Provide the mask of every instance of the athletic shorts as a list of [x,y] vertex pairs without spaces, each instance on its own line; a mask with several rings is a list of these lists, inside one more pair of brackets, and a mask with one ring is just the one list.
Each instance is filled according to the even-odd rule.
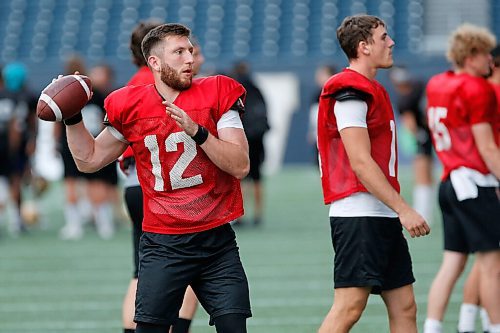
[[84,173],[80,172],[77,167],[71,154],[68,147],[68,149],[62,149],[61,152],[61,156],[63,161],[64,169],[64,178],[82,178],[84,177]]
[[159,234],[144,232],[140,242],[140,258],[135,321],[164,325],[172,325],[177,318],[187,286],[191,285],[198,299],[210,317],[210,325],[214,325],[214,319],[220,316],[228,314],[240,314],[247,317],[251,317],[248,283],[239,255],[234,232],[229,223],[216,228],[197,233],[174,235]]
[[248,139],[249,146],[249,150],[250,170],[248,175],[248,179],[255,181],[259,181],[261,178],[261,167],[265,157],[265,154],[263,142],[263,138],[262,137],[255,139]]
[[425,156],[432,157],[432,145],[431,134],[428,128],[419,127],[417,133],[416,137],[417,149],[416,153],[419,155],[423,155]]
[[125,188],[124,197],[127,209],[132,222],[132,236],[133,248],[134,268],[133,277],[136,278],[138,277],[139,256],[139,248],[140,238],[142,234],[143,206],[143,197],[142,190],[140,186],[134,186]]
[[439,203],[442,211],[444,230],[444,249],[451,251],[463,253],[482,252],[494,250],[500,250],[500,203],[499,198],[494,187],[478,187],[478,197],[473,199],[467,199],[462,201],[458,201],[455,191],[449,179],[440,184],[439,193]]
[[357,287],[371,287],[371,294],[379,294],[383,291],[399,288],[411,284],[415,281],[412,269],[412,264],[406,240],[403,235],[401,223],[398,218],[380,217],[330,217],[331,231],[332,240],[335,253],[334,268],[334,288]]
[[105,183],[109,185],[117,185],[118,183],[118,179],[116,163],[111,163],[97,171],[93,173],[84,173],[84,178],[90,181],[94,181],[97,180]]

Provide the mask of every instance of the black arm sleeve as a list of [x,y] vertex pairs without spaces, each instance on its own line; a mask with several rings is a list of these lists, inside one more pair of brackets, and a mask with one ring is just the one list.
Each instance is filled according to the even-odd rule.
[[352,88],[348,88],[337,91],[333,96],[337,101],[356,100],[366,101],[368,98],[368,94],[362,91]]

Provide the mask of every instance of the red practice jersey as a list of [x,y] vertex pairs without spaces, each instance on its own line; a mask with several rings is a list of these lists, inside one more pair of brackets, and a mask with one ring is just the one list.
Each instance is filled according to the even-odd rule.
[[432,77],[427,86],[427,97],[428,101],[427,112],[428,123],[432,134],[432,140],[438,156],[444,167],[442,179],[447,179],[451,171],[460,167],[465,167],[473,169],[485,174],[490,173],[479,153],[475,143],[472,131],[472,125],[480,123],[490,123],[493,129],[497,128],[497,104],[495,94],[493,89],[486,79],[465,74],[456,74],[450,70]]
[[398,169],[396,130],[394,115],[389,97],[384,87],[374,80],[373,81],[354,71],[347,69],[331,77],[326,83],[321,94],[319,104],[318,129],[318,146],[320,157],[320,164],[324,200],[326,204],[343,198],[357,192],[368,192],[352,169],[339,132],[334,112],[335,99],[333,95],[344,89],[353,89],[363,92],[367,97],[365,101],[368,107],[366,119],[368,132],[371,144],[371,156],[378,165],[394,189],[399,192],[400,188],[397,177]]
[[[153,74],[149,68],[148,66],[143,66],[139,68],[139,69],[132,77],[127,84],[127,86],[134,85],[141,85],[154,84],[154,78]],[[133,157],[133,152],[131,147],[129,146],[122,155],[122,158],[126,158]]]
[[139,69],[132,77],[127,84],[128,85],[139,85],[154,84],[154,77],[151,71],[148,66],[143,66],[139,68]]
[[[130,144],[134,153],[138,176],[144,195],[143,205],[144,209],[143,231],[167,234],[180,234],[198,232],[214,228],[237,218],[243,215],[243,204],[239,180],[218,168],[205,153],[166,113],[162,100],[154,85],[124,87],[110,94],[105,103],[108,121]],[[190,88],[181,92],[173,103],[184,110],[193,120],[206,128],[213,135],[217,137],[217,123],[221,118],[245,92],[244,87],[234,80],[224,76],[213,76],[209,77],[194,79]]]
[[500,141],[500,84],[498,84],[490,82],[495,92],[496,97],[497,101],[497,119],[496,123],[497,127],[495,133],[498,141],[499,139]]

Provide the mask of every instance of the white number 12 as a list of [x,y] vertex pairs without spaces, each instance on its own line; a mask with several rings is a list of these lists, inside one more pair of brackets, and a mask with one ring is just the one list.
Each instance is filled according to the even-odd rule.
[[[166,151],[169,152],[173,152],[177,151],[179,142],[184,145],[184,150],[170,171],[169,171],[170,183],[173,190],[195,186],[204,183],[201,174],[185,178],[182,177],[184,172],[195,157],[197,153],[196,143],[184,132],[177,132],[169,135],[165,141]],[[145,145],[151,153],[152,173],[155,178],[154,191],[164,191],[164,181],[162,175],[162,168],[160,159],[159,148],[156,135],[149,135],[144,138]]]

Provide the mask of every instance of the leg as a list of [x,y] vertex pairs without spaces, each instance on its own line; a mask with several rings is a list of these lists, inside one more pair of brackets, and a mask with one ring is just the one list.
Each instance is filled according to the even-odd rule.
[[417,333],[416,316],[416,304],[412,285],[407,285],[403,287],[387,291],[383,291],[381,295],[386,305],[388,313],[391,333]]
[[133,278],[130,282],[123,302],[122,311],[122,324],[124,329],[129,329],[133,330],[136,328],[136,324],[133,319],[135,310],[135,299],[137,287],[137,278]]
[[442,321],[452,290],[458,278],[463,271],[467,260],[467,254],[445,250],[441,266],[433,282],[429,291],[427,314],[427,318]]
[[246,320],[247,316],[240,314],[226,314],[228,315],[223,315],[215,318],[214,320],[216,328],[217,333],[247,333],[246,324]]
[[263,210],[263,195],[262,186],[260,180],[256,180],[253,187],[254,189],[254,224],[256,225],[260,224],[262,220]]
[[419,154],[414,158],[415,182],[415,186],[413,194],[413,207],[423,216],[426,221],[430,224],[432,220],[434,199],[433,201],[434,192],[432,185],[432,160],[430,156]]
[[465,282],[463,290],[463,299],[460,311],[458,326],[458,332],[475,332],[475,324],[476,316],[478,311],[479,299],[479,266],[477,260],[476,260]]
[[198,300],[194,292],[190,286],[186,289],[182,306],[179,312],[179,317],[182,318],[192,320],[196,312],[198,304]]
[[179,318],[173,326],[171,332],[174,333],[185,333],[189,332],[189,328],[192,320],[196,312],[198,304],[198,300],[190,285],[186,290],[181,308],[179,311]]
[[492,327],[500,324],[500,250],[494,250],[496,251],[480,252],[476,253],[480,272],[479,271],[480,279],[480,299],[489,316]]
[[125,188],[124,198],[132,224],[132,228],[133,230],[132,235],[134,259],[134,271],[132,280],[131,280],[125,296],[122,308],[122,321],[124,329],[135,329],[136,325],[134,321],[136,290],[137,290],[139,257],[139,248],[140,238],[142,234],[143,204],[142,206],[142,191],[140,186],[132,186]]
[[371,288],[367,287],[360,288],[358,287],[352,287],[348,288],[335,288],[334,303],[319,329],[318,333],[347,333],[360,318],[362,313],[365,308]]

